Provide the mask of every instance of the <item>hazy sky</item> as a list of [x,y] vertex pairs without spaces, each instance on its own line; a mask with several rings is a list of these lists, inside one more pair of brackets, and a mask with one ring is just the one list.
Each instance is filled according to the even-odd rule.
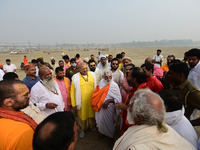
[[26,43],[29,41],[32,43],[51,44],[60,43],[112,43],[138,41],[150,41],[166,39],[172,40],[175,39],[191,39],[195,41],[200,41],[200,0],[0,0],[0,42],[7,43]]

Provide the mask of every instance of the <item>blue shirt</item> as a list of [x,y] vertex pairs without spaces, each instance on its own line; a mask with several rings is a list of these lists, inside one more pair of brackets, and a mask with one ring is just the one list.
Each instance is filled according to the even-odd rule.
[[23,81],[29,89],[31,92],[31,88],[41,79],[37,76],[35,76],[35,79],[33,79],[28,76],[26,76],[23,80]]

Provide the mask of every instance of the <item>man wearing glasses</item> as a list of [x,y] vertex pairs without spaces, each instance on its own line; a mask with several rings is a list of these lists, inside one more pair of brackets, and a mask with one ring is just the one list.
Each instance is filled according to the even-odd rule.
[[98,67],[97,69],[95,60],[91,60],[93,59],[89,60],[88,64],[89,68],[89,71],[91,71],[95,73],[96,77],[96,84],[99,85],[100,80],[101,82],[102,76],[102,72]]

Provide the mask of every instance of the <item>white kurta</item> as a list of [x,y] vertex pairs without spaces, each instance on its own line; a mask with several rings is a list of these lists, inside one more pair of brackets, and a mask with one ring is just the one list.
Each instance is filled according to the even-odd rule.
[[[120,114],[120,110],[116,110],[113,103],[109,103],[108,108],[106,109],[101,108],[99,111],[100,112],[95,112],[95,117],[97,125],[99,132],[107,136],[112,138],[114,137],[115,127],[115,123],[117,120],[117,118]],[[109,99],[114,99],[115,104],[116,103],[120,103],[122,100],[119,88],[115,82],[113,80],[110,85],[110,87],[107,95],[104,101],[104,102],[108,100]],[[106,85],[103,79],[100,81],[99,88],[101,89]]]
[[124,78],[124,75],[122,71],[118,69],[116,71],[112,72],[112,77],[114,82],[118,84],[118,86],[120,86],[120,82],[122,82]]
[[6,65],[8,64],[4,65],[3,66],[3,70],[9,72],[13,72],[14,69],[18,69],[17,68],[14,64]]
[[[154,55],[153,58],[153,60],[157,61],[161,61],[161,59],[163,63],[163,57],[160,53],[159,57],[158,55]],[[156,66],[161,67],[161,65],[156,63],[155,64]]]
[[200,61],[199,61],[196,66],[192,69],[190,71],[188,76],[188,80],[192,83],[199,89],[200,89]]
[[4,80],[3,79],[4,74],[5,74],[3,70],[0,69],[0,81]]
[[167,112],[166,115],[165,122],[170,126],[178,133],[184,138],[188,141],[196,148],[198,147],[198,137],[196,133],[196,132],[193,127],[189,121],[184,115],[184,108],[181,110],[179,110],[171,112]]
[[100,82],[102,78],[102,74],[103,74],[101,70],[98,68],[96,68],[95,71],[96,80],[96,84],[99,85],[99,81]]
[[[58,93],[58,95],[53,93],[53,92],[50,91],[39,81],[32,87],[31,91],[31,95],[30,100],[40,109],[42,113],[45,118],[51,114],[52,114],[59,111],[63,111],[64,109],[64,104],[62,96],[57,83],[54,81],[56,89]],[[45,107],[45,105],[48,103],[54,103],[58,105],[55,109],[50,109]]]

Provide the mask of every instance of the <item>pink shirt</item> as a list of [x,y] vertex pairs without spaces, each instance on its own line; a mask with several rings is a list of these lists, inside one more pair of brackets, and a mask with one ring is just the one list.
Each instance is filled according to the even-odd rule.
[[[122,103],[125,103],[127,96],[127,94],[124,90],[123,88],[121,91],[122,99]],[[125,83],[124,84],[128,91],[131,91],[132,87],[129,86],[127,80],[125,76],[124,79],[121,81]]]
[[162,78],[163,76],[163,70],[154,64],[154,69],[153,76],[157,78],[158,79]]
[[[68,95],[66,86],[64,80],[58,80],[57,78],[57,81],[59,88],[61,92],[61,94],[63,98],[63,100],[65,104],[65,111],[71,111],[70,106],[68,106]],[[68,78],[69,82],[70,82],[70,81]]]

